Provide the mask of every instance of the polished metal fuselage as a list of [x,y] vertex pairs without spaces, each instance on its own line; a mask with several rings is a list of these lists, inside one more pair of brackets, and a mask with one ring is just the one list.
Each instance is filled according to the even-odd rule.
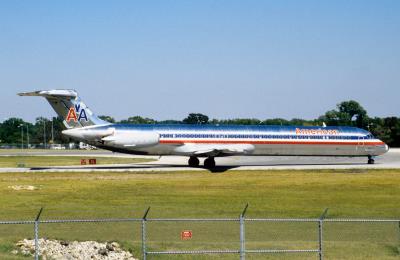
[[[351,127],[315,127],[293,126],[253,126],[219,125],[111,125],[97,126],[86,128],[67,130],[63,132],[76,139],[104,149],[120,152],[134,154],[163,155],[195,155],[198,150],[197,156],[207,156],[207,152],[202,155],[201,150],[220,150],[219,156],[239,155],[310,156],[378,156],[388,151],[388,146],[380,140],[372,136],[369,132],[362,129]],[[101,140],[102,133],[117,135],[125,133],[148,133],[150,132],[157,133],[159,137],[158,143],[142,147],[109,144]]]

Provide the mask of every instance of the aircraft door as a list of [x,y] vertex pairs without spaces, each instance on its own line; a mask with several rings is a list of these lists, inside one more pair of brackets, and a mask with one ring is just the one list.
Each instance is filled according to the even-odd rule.
[[359,136],[358,139],[357,150],[361,151],[365,150],[365,142],[364,138],[366,137],[363,136]]

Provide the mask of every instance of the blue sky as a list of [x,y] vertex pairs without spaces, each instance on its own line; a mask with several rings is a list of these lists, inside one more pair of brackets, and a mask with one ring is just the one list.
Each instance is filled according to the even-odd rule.
[[316,118],[342,101],[352,99],[359,101],[372,116],[400,116],[400,1],[168,1],[10,1],[0,1],[0,84],[2,88],[0,118],[20,117],[33,122],[35,117],[56,115],[44,99],[17,97],[16,92],[43,89],[62,88],[75,88],[95,113],[110,115],[118,119],[138,115],[159,119],[181,119],[191,112],[200,112],[215,118],[228,118],[247,117],[264,119],[278,117],[289,118]]

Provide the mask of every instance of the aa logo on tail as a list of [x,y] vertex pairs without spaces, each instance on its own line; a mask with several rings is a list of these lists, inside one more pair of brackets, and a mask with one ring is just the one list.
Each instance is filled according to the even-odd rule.
[[67,124],[68,123],[72,120],[75,122],[77,122],[81,120],[85,120],[87,122],[88,120],[85,109],[83,107],[81,110],[80,104],[75,104],[74,106],[69,109],[66,119]]

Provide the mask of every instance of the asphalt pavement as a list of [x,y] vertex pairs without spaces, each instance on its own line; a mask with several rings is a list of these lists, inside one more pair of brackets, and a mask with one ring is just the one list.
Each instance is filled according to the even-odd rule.
[[[375,164],[371,165],[367,164],[367,157],[361,157],[350,158],[346,157],[333,157],[293,156],[289,157],[285,156],[238,156],[215,158],[217,167],[210,172],[223,172],[227,170],[247,170],[302,169],[394,169],[392,168],[400,169],[400,149],[392,149],[384,155],[375,158]],[[171,171],[208,170],[201,167],[195,168],[191,168],[187,166],[188,157],[180,156],[138,156],[115,153],[103,150],[91,151],[47,151],[13,150],[8,153],[5,151],[0,152],[0,156],[32,155],[49,156],[81,156],[86,158],[91,156],[96,157],[102,156],[109,157],[133,157],[138,158],[142,157],[155,159],[155,161],[146,163],[128,164],[96,165],[74,166],[57,166],[45,167],[23,168],[0,168],[0,172],[82,172],[107,171],[124,172],[128,171],[132,172],[143,171]],[[201,166],[203,159],[200,159]]]

